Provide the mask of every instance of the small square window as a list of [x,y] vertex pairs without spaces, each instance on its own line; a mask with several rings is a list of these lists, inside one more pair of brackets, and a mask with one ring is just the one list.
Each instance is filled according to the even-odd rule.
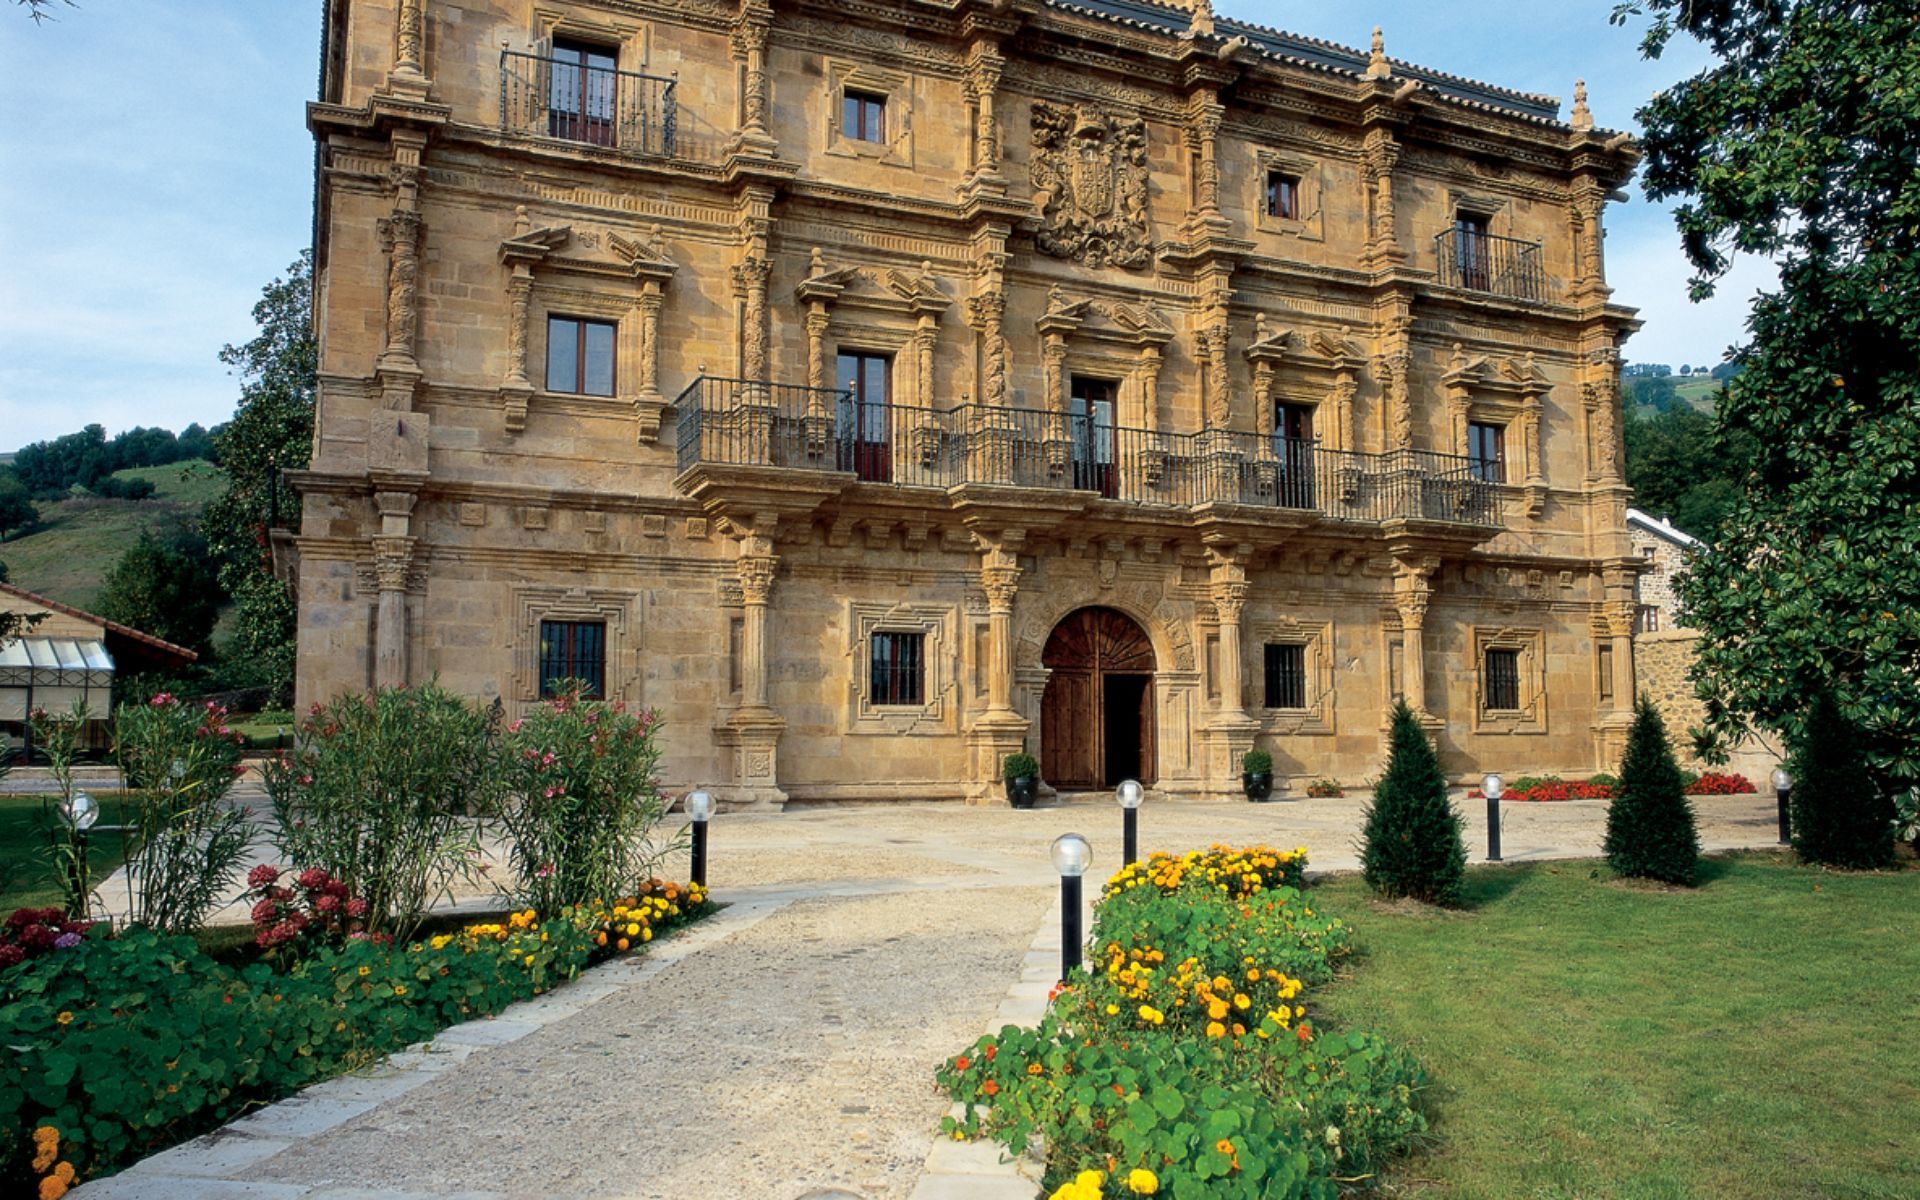
[[606,632],[604,622],[572,621],[542,621],[540,625],[539,670],[539,693],[542,698],[549,698],[559,694],[565,681],[578,680],[587,685],[586,696],[601,699],[605,693],[605,662]]
[[550,316],[548,322],[546,389],[551,392],[606,396],[615,395],[615,323],[557,316]]
[[1306,647],[1302,644],[1266,644],[1265,649],[1265,707],[1272,709],[1303,709],[1307,707],[1306,688]]
[[881,94],[848,89],[843,94],[842,134],[849,139],[876,144],[886,144],[886,97]]
[[1489,711],[1517,711],[1521,708],[1520,695],[1519,651],[1511,648],[1488,648],[1485,653],[1483,685],[1484,708]]
[[1300,220],[1300,177],[1284,171],[1271,171],[1267,174],[1265,197],[1265,210],[1268,217],[1283,220]]
[[870,635],[869,703],[878,706],[918,706],[924,704],[924,633],[882,632]]
[[1469,424],[1469,467],[1473,478],[1490,483],[1506,483],[1504,448],[1504,426],[1476,422]]

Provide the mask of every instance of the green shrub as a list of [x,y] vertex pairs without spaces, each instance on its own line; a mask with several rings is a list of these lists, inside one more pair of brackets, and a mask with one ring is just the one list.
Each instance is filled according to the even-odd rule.
[[1617,788],[1619,784],[1618,778],[1614,775],[1602,772],[1594,774],[1588,778],[1587,783],[1592,787]]
[[1790,799],[1790,818],[1793,847],[1806,861],[1845,868],[1878,869],[1893,864],[1895,808],[1892,798],[1875,787],[1866,771],[1858,731],[1830,694],[1817,695],[1793,751],[1791,770],[1795,780]]
[[1459,815],[1448,800],[1447,783],[1432,745],[1414,713],[1402,699],[1392,712],[1389,762],[1364,813],[1361,857],[1364,879],[1375,891],[1388,898],[1409,897],[1437,904],[1455,904],[1459,900],[1466,860]]
[[1700,849],[1694,816],[1661,716],[1648,696],[1639,697],[1621,766],[1616,794],[1609,805],[1603,849],[1611,866],[1619,874],[1691,886],[1697,871]]
[[371,905],[367,928],[404,939],[417,925],[428,904],[470,869],[478,848],[477,816],[491,800],[496,765],[487,719],[459,697],[432,684],[339,697],[315,709],[300,725],[297,750],[267,761],[261,775],[277,816],[277,847],[287,867],[323,867]]
[[90,712],[85,697],[77,698],[68,710],[55,714],[38,708],[28,713],[33,743],[44,755],[59,792],[43,797],[37,824],[45,843],[45,864],[61,888],[64,912],[71,918],[82,920],[91,917],[94,886],[87,838],[78,834],[70,817],[77,792],[72,772],[82,752]]
[[215,704],[187,705],[163,691],[147,702],[121,705],[114,717],[114,752],[132,794],[130,807],[136,832],[128,843],[129,921],[174,934],[194,931],[219,903],[241,870],[255,827],[243,810],[225,801],[239,771],[242,738],[225,726],[225,710]]
[[652,712],[628,713],[623,704],[587,700],[577,691],[542,705],[508,727],[502,746],[502,818],[518,880],[516,897],[542,912],[624,895],[650,875],[666,847],[655,847],[651,834],[666,810],[654,774],[660,756],[653,739],[658,720]]
[[1244,753],[1242,762],[1243,772],[1249,774],[1270,774],[1272,770],[1272,757],[1269,752],[1255,749]]
[[1003,762],[1003,779],[1008,780],[1030,777],[1037,777],[1039,773],[1037,760],[1032,755],[1024,753],[1017,753],[1006,756]]

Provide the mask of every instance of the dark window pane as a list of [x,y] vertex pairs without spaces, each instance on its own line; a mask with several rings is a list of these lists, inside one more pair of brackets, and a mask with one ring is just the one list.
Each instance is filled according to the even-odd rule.
[[1267,182],[1267,212],[1269,216],[1280,219],[1291,220],[1298,218],[1298,193],[1299,183],[1298,178],[1275,171],[1269,174]]
[[1473,477],[1485,482],[1506,483],[1504,456],[1504,426],[1470,422],[1469,427],[1469,449],[1470,469]]
[[1265,707],[1281,709],[1300,709],[1306,706],[1305,646],[1300,644],[1268,644],[1265,648]]
[[583,324],[585,336],[583,392],[592,395],[610,396],[614,394],[614,356],[615,326],[609,323],[587,322]]
[[1490,649],[1486,651],[1484,685],[1485,709],[1509,712],[1520,708],[1518,651],[1510,649]]
[[540,627],[539,683],[542,698],[557,695],[564,680],[581,680],[587,685],[587,695],[596,699],[605,695],[605,625],[599,622],[542,621]]
[[923,635],[918,633],[878,632],[871,636],[869,694],[871,703],[878,705],[918,705],[923,703]]
[[579,390],[578,365],[580,323],[572,319],[551,317],[548,323],[547,390],[555,392],[575,392]]

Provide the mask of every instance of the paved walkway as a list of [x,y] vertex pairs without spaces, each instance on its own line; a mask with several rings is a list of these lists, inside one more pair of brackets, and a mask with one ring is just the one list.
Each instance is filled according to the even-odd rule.
[[[302,1200],[566,1196],[893,1200],[1033,1194],[1017,1180],[929,1175],[953,1154],[932,1135],[946,1104],[930,1083],[933,1064],[1009,1014],[1010,986],[1031,1010],[1053,972],[1056,884],[1045,851],[1054,835],[1072,829],[1093,841],[1095,879],[1119,865],[1120,813],[1108,800],[1021,812],[929,804],[871,805],[718,816],[711,829],[709,878],[726,911],[637,957],[596,968],[578,982],[491,1020],[458,1027],[383,1068],[321,1086],[76,1193],[84,1200],[191,1197]],[[1179,849],[1216,842],[1306,845],[1316,870],[1353,867],[1361,799],[1247,805],[1151,803],[1141,811],[1141,847]],[[1597,854],[1604,802],[1503,806],[1508,860]],[[1772,845],[1776,833],[1770,796],[1699,799],[1702,839],[1709,849]],[[1465,804],[1472,857],[1484,856],[1484,803]],[[684,878],[684,856],[666,872]]]

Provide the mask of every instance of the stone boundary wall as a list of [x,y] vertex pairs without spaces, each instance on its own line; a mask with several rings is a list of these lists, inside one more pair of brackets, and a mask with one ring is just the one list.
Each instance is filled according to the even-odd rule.
[[1769,789],[1768,776],[1778,761],[1777,750],[1754,738],[1735,746],[1726,765],[1712,768],[1694,756],[1689,730],[1705,722],[1705,704],[1695,695],[1689,675],[1703,633],[1690,628],[1638,633],[1634,638],[1635,675],[1639,691],[1649,694],[1665,720],[1680,765],[1695,772],[1711,769],[1744,774],[1763,792]]

